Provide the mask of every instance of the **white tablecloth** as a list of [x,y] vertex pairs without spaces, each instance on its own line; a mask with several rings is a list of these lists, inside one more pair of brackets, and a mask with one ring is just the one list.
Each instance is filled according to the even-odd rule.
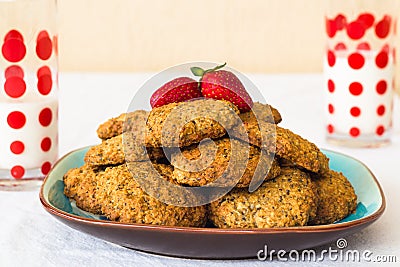
[[[123,248],[79,232],[64,225],[48,214],[39,203],[38,190],[29,192],[0,192],[0,266],[153,266],[267,266],[268,262],[260,262],[256,260],[226,261],[206,261],[182,259],[151,255]],[[332,146],[325,142],[323,126],[322,81],[322,75],[305,75],[248,75],[260,89],[268,102],[277,107],[281,112],[284,119],[282,125],[289,128],[314,142],[319,146],[348,154],[364,162],[378,178],[384,190],[387,200],[387,209],[379,221],[364,230],[347,238],[349,249],[370,250],[376,255],[395,255],[400,263],[400,232],[398,226],[400,219],[399,208],[400,196],[400,178],[398,169],[400,162],[400,112],[398,100],[395,106],[394,134],[392,145],[377,149],[350,149]],[[76,148],[98,143],[95,130],[99,124],[109,118],[126,111],[134,92],[151,74],[67,74],[61,73],[60,78],[60,156]],[[350,263],[333,262],[327,259],[322,262],[274,262],[274,264],[299,266],[308,265],[328,266],[336,264],[350,265]],[[329,244],[318,249],[328,248]]]

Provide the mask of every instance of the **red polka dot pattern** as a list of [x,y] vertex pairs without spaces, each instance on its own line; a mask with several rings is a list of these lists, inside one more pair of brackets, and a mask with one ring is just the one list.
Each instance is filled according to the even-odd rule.
[[47,66],[42,66],[42,67],[38,69],[37,74],[37,76],[38,78],[45,75],[51,76],[51,71],[49,67]]
[[352,53],[348,58],[348,63],[350,67],[354,69],[358,69],[362,68],[365,62],[365,60],[363,56],[359,53]]
[[26,89],[26,85],[23,79],[19,77],[12,77],[8,79],[7,79],[4,85],[4,89],[6,93],[9,97],[15,98],[19,98],[20,97],[25,93]]
[[356,40],[360,39],[364,36],[366,28],[365,28],[363,24],[357,21],[353,21],[347,25],[347,33],[350,38]]
[[48,152],[51,148],[52,144],[51,139],[49,137],[45,137],[42,141],[41,144],[41,148],[44,152]]
[[[380,137],[389,130],[391,121],[390,116],[392,105],[385,100],[389,90],[394,89],[394,79],[387,77],[385,69],[395,64],[395,48],[390,45],[392,36],[395,32],[396,20],[387,14],[377,18],[372,12],[359,13],[356,19],[346,18],[343,14],[339,14],[335,17],[326,17],[326,30],[329,37],[334,38],[340,34],[346,34],[352,40],[348,42],[342,42],[342,35],[338,39],[331,40],[327,56],[328,69],[333,69],[327,72],[329,78],[327,81],[328,94],[332,94],[328,98],[332,101],[332,97],[337,95],[342,97],[344,93],[358,98],[350,98],[342,103],[341,99],[328,103],[327,107],[331,122],[326,127],[328,134],[333,134],[334,130],[337,132],[347,131],[350,136],[355,138],[365,135],[375,134]],[[366,67],[376,70],[380,74],[374,84],[365,84],[361,77],[368,75]],[[335,75],[339,72],[338,68],[342,68],[349,72],[349,76],[336,80]],[[371,102],[366,103],[365,97],[372,97],[376,96],[375,103]],[[378,40],[377,44],[367,41],[365,37],[368,33],[368,38]],[[372,123],[378,119],[379,123],[375,125],[367,125],[365,119]],[[348,117],[342,119],[347,121],[342,124],[339,117],[346,116],[346,111]],[[347,66],[342,64],[343,57],[347,62]],[[348,86],[348,92],[341,91]],[[332,124],[332,119],[338,121],[337,126],[334,120]],[[378,51],[375,55],[371,50]],[[351,51],[355,45],[356,49]],[[333,95],[337,90],[338,94]],[[349,126],[349,122],[354,124]],[[371,53],[375,56],[370,57]],[[382,48],[379,50],[378,45]],[[343,56],[347,54],[347,58]]]
[[335,22],[336,21],[332,20],[326,18],[325,20],[326,26],[326,32],[328,36],[328,37],[333,38],[335,36],[336,32],[336,27]]
[[[51,37],[47,31],[43,30],[37,36],[36,40],[32,41],[34,47],[30,48],[24,42],[24,36],[25,32],[14,29],[5,34],[1,47],[1,55],[4,63],[3,68],[5,80],[2,85],[6,96],[23,101],[26,95],[28,90],[35,90],[35,83],[31,84],[32,77],[28,75],[32,70],[30,67],[31,61],[36,63],[38,59],[45,61],[51,59],[53,53],[57,54],[57,39],[55,35]],[[5,112],[6,126],[21,133],[34,125],[39,123],[43,127],[48,127],[53,130],[48,133],[43,132],[43,136],[34,137],[29,141],[22,138],[19,140],[11,140],[5,147],[13,156],[13,160],[9,163],[10,175],[16,179],[28,178],[30,174],[28,170],[33,166],[25,166],[26,157],[36,157],[30,153],[37,152],[46,155],[44,160],[39,157],[35,160],[43,160],[38,162],[34,165],[39,167],[44,175],[48,174],[51,168],[51,164],[57,144],[56,136],[48,135],[54,133],[53,122],[56,118],[49,106],[32,115],[37,116],[37,120],[31,121],[31,115],[25,109],[17,110],[10,110]],[[37,79],[37,87],[36,96],[40,93],[43,97],[49,95],[53,89],[53,77],[52,72],[49,66],[42,66],[36,71]]]
[[18,155],[23,153],[25,149],[25,144],[20,141],[15,141],[11,143],[10,147],[10,151],[13,153]]
[[337,51],[346,50],[347,48],[345,44],[341,42],[337,44],[336,45],[334,49]]
[[360,134],[360,130],[356,127],[352,127],[354,128],[351,128],[349,132],[352,137],[358,137]]
[[327,57],[329,66],[332,67],[335,65],[336,59],[335,54],[333,52],[329,50],[328,53]]
[[353,117],[357,117],[360,116],[361,112],[360,108],[358,107],[353,107],[350,109],[350,113]]
[[39,77],[38,76],[37,88],[38,86],[38,91],[43,95],[47,95],[51,92],[52,86],[52,77],[49,75],[43,75]]
[[52,77],[50,68],[47,66],[43,66],[37,71],[37,75],[38,81],[37,85],[39,93],[43,95],[47,95],[51,92],[52,86]]
[[345,29],[347,23],[346,21],[346,17],[342,14],[338,14],[335,18],[334,20],[336,28],[336,29],[340,31],[341,30]]
[[39,58],[43,60],[45,60],[49,59],[52,53],[52,41],[49,36],[49,34],[45,31],[41,31],[43,32],[40,32],[37,38],[36,53]]
[[376,130],[376,134],[379,136],[382,136],[384,134],[385,130],[385,128],[381,125],[379,126],[378,126]]
[[376,57],[375,61],[377,66],[380,68],[385,68],[387,66],[388,62],[388,53],[385,51],[381,51]]
[[14,111],[9,114],[7,118],[7,122],[10,127],[14,129],[20,129],[24,126],[26,122],[26,118],[24,114],[23,113],[18,111]]
[[14,166],[11,170],[11,174],[13,178],[14,177],[16,179],[20,179],[24,176],[25,172],[25,170],[22,166],[16,165],[18,166]]
[[376,90],[379,95],[381,95],[385,94],[385,93],[387,90],[387,82],[384,80],[382,80],[378,82],[376,86]]
[[20,61],[25,57],[26,53],[26,48],[22,40],[20,39],[10,38],[5,41],[2,46],[2,53],[4,57],[7,61],[15,63]]
[[390,31],[391,17],[386,15],[376,24],[375,28],[375,32],[378,37],[382,39],[387,37]]
[[333,19],[331,19],[325,18],[326,30],[328,37],[332,38],[336,35],[337,31],[341,31],[341,30],[345,29],[347,23],[346,18],[343,14],[339,14]]
[[392,24],[394,28],[393,33],[396,34],[396,22],[392,23],[392,19],[389,15],[385,15],[378,21],[379,18],[375,18],[373,14],[366,12],[358,15],[357,19],[348,22],[346,18],[343,14],[339,14],[334,18],[329,18],[325,17],[326,32],[329,38],[334,38],[338,31],[345,30],[349,38],[356,40],[363,38],[368,30],[374,31],[377,37],[381,39],[387,38],[390,33],[390,29]]
[[41,170],[44,175],[47,175],[49,172],[51,168],[51,164],[50,162],[46,162],[41,166]]
[[4,42],[5,42],[10,39],[17,39],[23,42],[23,38],[22,34],[18,31],[14,29],[12,30],[11,30],[6,34],[4,38]]
[[364,27],[365,28],[367,29],[373,26],[375,19],[373,15],[369,13],[363,13],[359,15],[357,19],[357,22],[361,23]]
[[7,67],[5,71],[5,78],[8,79],[12,77],[17,77],[22,79],[24,78],[24,74],[23,70],[20,66],[16,65],[12,65],[8,67]]
[[330,93],[333,93],[335,90],[335,86],[334,82],[330,79],[328,81],[328,89]]
[[52,121],[52,112],[50,108],[45,108],[40,112],[39,117],[39,121],[41,125],[45,127],[49,126]]
[[384,105],[379,105],[381,106],[378,106],[377,110],[377,114],[380,116],[383,116],[385,113],[386,109]]
[[382,47],[381,51],[383,51],[387,53],[391,52],[390,51],[390,46],[387,44],[386,44]]
[[367,42],[363,42],[357,45],[357,47],[358,50],[364,50],[368,51],[372,49],[371,48],[370,46]]
[[330,114],[333,114],[334,112],[334,106],[331,104],[328,105],[328,110]]
[[355,96],[357,96],[361,94],[362,94],[363,90],[363,87],[361,83],[357,82],[354,82],[350,84],[349,89],[350,93]]
[[332,124],[329,124],[327,127],[327,129],[328,133],[332,134],[334,132],[334,128]]
[[8,67],[7,67],[5,71],[5,76],[6,80],[4,84],[4,90],[7,96],[11,97],[12,98],[18,98],[24,95],[26,91],[26,84],[24,80],[24,73],[21,67],[17,65],[12,65]]

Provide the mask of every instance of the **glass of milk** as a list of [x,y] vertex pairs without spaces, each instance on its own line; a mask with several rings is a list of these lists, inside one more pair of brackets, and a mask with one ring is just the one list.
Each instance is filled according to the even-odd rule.
[[0,40],[1,44],[0,67],[0,190],[27,190],[39,186],[58,157],[58,80],[57,57],[58,59],[56,24],[56,0],[0,0]]
[[392,119],[396,56],[395,40],[399,0],[393,0],[379,1],[375,0],[329,0],[325,14],[325,24],[326,46],[324,57],[324,86],[326,119],[326,137],[329,142],[341,145],[356,147],[378,147],[389,143],[392,130]]

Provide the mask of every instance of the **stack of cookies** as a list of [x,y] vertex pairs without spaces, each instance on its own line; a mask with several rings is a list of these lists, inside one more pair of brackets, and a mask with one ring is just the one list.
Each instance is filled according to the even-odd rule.
[[[74,200],[79,208],[97,214],[101,214],[112,220],[127,223],[138,223],[177,226],[204,227],[211,224],[221,228],[265,228],[328,224],[342,219],[356,210],[357,198],[349,181],[342,174],[329,169],[328,158],[312,143],[287,129],[278,126],[282,119],[279,111],[267,104],[255,103],[251,111],[241,113],[236,106],[226,100],[200,99],[187,102],[173,103],[153,108],[150,112],[139,110],[127,113],[111,119],[99,126],[97,133],[102,142],[90,148],[85,157],[85,166],[71,170],[64,175],[64,194]],[[216,198],[211,195],[192,197],[190,189],[203,188],[228,188],[229,192]],[[165,190],[166,183],[188,191],[182,195],[177,191]],[[192,205],[197,201],[200,205]]]

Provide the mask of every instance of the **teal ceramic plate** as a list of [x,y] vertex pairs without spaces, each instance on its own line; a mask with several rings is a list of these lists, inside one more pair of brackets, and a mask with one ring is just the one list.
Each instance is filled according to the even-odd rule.
[[361,162],[346,155],[331,151],[322,150],[330,159],[330,167],[335,170],[343,172],[352,184],[358,197],[358,205],[355,213],[336,223],[327,225],[268,229],[226,229],[177,227],[119,223],[110,221],[103,217],[86,212],[76,207],[63,193],[64,185],[62,181],[63,176],[69,169],[82,166],[84,156],[88,148],[82,148],[68,154],[58,161],[46,178],[41,188],[40,199],[44,207],[48,212],[67,225],[77,230],[125,247],[158,254],[191,258],[229,259],[242,258],[252,258],[257,256],[257,252],[267,245],[269,250],[275,249],[277,251],[281,249],[288,251],[294,249],[299,250],[313,247],[332,242],[362,229],[377,220],[383,213],[385,209],[385,199],[380,185],[370,170]]

